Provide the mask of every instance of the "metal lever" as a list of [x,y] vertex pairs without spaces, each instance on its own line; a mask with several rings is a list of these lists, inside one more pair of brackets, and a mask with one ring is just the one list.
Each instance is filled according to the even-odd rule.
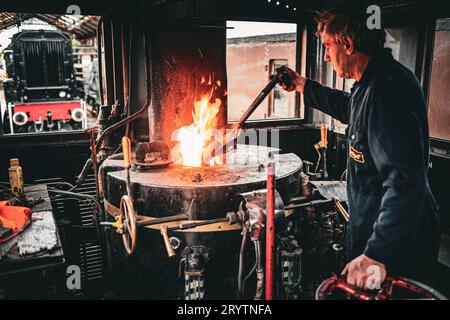
[[126,171],[126,183],[127,195],[131,197],[131,185],[130,178],[131,158],[131,142],[129,138],[125,136],[122,139],[122,146],[124,159],[124,163]]
[[170,240],[168,236],[168,229],[167,225],[163,224],[160,227],[160,231],[162,236],[164,240],[164,242],[167,252],[168,256],[171,257],[175,255],[175,253],[170,242]]
[[234,128],[239,129],[253,113],[262,102],[276,85],[278,83],[279,83],[284,72],[282,70],[281,72],[277,72],[273,75],[270,77],[270,81],[269,82],[266,86],[255,99],[240,118],[236,125],[233,126]]
[[[272,90],[281,80],[281,78],[285,72],[281,71],[277,72],[270,77],[270,81],[241,116],[237,123],[234,123],[230,125],[226,125],[223,129],[232,129],[232,133],[231,137],[227,135],[225,138],[225,143],[221,142],[219,146],[215,146],[216,150],[223,149],[228,149],[234,142],[238,135],[239,130]],[[206,153],[208,156],[211,150],[206,150]],[[209,161],[211,158],[206,159]]]
[[340,200],[334,199],[335,204],[338,210],[344,218],[345,222],[349,222],[349,215],[348,213],[339,201]]
[[130,139],[126,136],[125,135],[122,139],[122,145],[124,158],[124,162],[125,166],[127,169],[131,167],[131,143]]
[[152,225],[170,222],[183,220],[187,220],[188,218],[188,214],[181,214],[179,215],[171,216],[159,218],[156,218],[143,221],[138,221],[137,224],[138,227],[150,226]]
[[324,122],[324,124],[322,124],[320,130],[321,130],[321,134],[320,147],[326,148],[328,144],[327,138],[328,132],[327,126]]

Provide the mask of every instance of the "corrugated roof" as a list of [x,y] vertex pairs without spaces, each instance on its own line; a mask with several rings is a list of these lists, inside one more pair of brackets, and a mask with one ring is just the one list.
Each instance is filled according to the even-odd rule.
[[69,15],[47,14],[30,14],[8,13],[2,12],[4,13],[0,13],[0,30],[5,29],[17,24],[19,22],[23,22],[30,19],[35,18],[39,19],[49,24],[54,26],[63,32],[67,32],[75,35],[79,39],[84,39],[92,37],[96,35],[96,30],[99,18],[98,16],[83,16]]

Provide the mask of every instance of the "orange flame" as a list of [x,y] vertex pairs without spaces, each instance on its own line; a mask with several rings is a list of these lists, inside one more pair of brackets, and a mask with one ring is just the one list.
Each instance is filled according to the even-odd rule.
[[[216,116],[219,110],[221,102],[220,99],[215,99],[215,103],[210,103],[212,92],[212,90],[210,95],[203,95],[199,101],[194,102],[194,110],[192,114],[194,122],[188,126],[181,127],[178,132],[177,139],[180,143],[179,152],[183,159],[182,163],[184,166],[197,167],[201,167],[203,162],[203,156],[204,148],[211,139],[212,135],[212,131],[216,126],[217,122],[217,118]],[[208,162],[209,166],[214,166],[215,163],[219,163],[217,156]],[[203,77],[201,82],[205,81]]]

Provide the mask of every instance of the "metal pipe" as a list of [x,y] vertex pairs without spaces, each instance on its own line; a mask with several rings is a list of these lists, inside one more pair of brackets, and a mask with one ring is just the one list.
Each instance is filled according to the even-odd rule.
[[111,74],[112,74],[113,89],[114,93],[113,100],[116,106],[120,103],[118,91],[119,91],[119,86],[118,82],[121,81],[118,79],[120,72],[118,70],[119,64],[118,53],[118,45],[116,42],[117,33],[116,26],[117,21],[110,20],[108,24],[108,29],[110,29],[110,36],[111,50],[110,52],[112,56],[111,59],[112,63],[111,64],[112,70]]
[[126,172],[126,185],[127,195],[132,198],[131,183],[130,178],[131,158],[131,142],[129,138],[125,136],[122,139],[122,147],[124,160],[124,164]]
[[95,219],[95,223],[97,230],[97,231],[100,235],[100,224],[99,217],[103,217],[103,210],[101,205],[99,201],[93,196],[85,194],[77,193],[72,192],[68,191],[59,190],[59,189],[48,188],[48,192],[63,195],[70,196],[76,198],[90,200],[95,206],[97,210],[96,214],[94,215]]
[[242,235],[242,239],[239,258],[238,280],[238,298],[243,298],[244,294],[243,289],[243,274],[245,255],[245,251],[247,239],[248,229],[244,226],[243,225]]
[[195,222],[184,224],[180,224],[176,226],[168,228],[168,231],[180,230],[191,229],[200,226],[208,225],[216,223],[229,221],[229,218],[227,217],[222,217],[224,218],[219,218],[205,221]]
[[135,120],[140,117],[143,113],[147,111],[150,105],[151,97],[151,88],[150,84],[151,72],[149,64],[149,53],[150,49],[149,46],[149,42],[147,32],[144,32],[145,50],[145,54],[146,64],[145,62],[146,70],[146,80],[147,94],[146,101],[143,107],[135,113],[126,118],[125,118],[104,130],[97,138],[97,146],[101,145],[101,143],[107,135],[126,124]]
[[62,182],[47,182],[46,185],[49,186],[49,185],[53,187],[53,188],[60,189],[59,186],[67,186],[69,189],[63,191],[70,191],[72,190],[69,190],[75,186],[70,183],[61,181]]
[[103,16],[101,16],[98,22],[97,31],[97,51],[98,69],[99,89],[100,101],[100,105],[104,105],[103,88],[103,78],[102,71],[103,73],[102,64],[102,47],[101,43],[102,39],[101,34],[103,26]]
[[123,91],[124,105],[127,105],[127,101],[129,97],[128,76],[128,69],[129,67],[127,59],[127,54],[125,46],[125,39],[124,26],[122,22],[121,27],[121,48],[122,68],[123,87]]
[[349,222],[349,218],[350,218],[348,213],[339,201],[340,200],[334,199],[336,207],[343,217],[345,221],[345,222]]
[[151,219],[137,222],[137,226],[140,227],[148,226],[157,224],[170,222],[182,220],[187,220],[188,218],[188,214],[180,214],[182,215],[177,215],[166,217]]
[[[256,257],[254,266],[252,268],[248,274],[243,280],[242,287],[242,292],[245,292],[245,284],[246,282],[255,271],[257,267],[258,263],[258,258],[257,260],[256,251],[255,253],[255,257]],[[265,285],[262,285],[262,289],[264,286]],[[263,276],[263,273],[262,274]],[[262,292],[261,293],[262,295]]]
[[262,266],[261,251],[261,244],[260,240],[256,239],[258,240],[254,240],[255,251],[256,263],[256,276],[257,280],[256,287],[255,300],[261,300],[263,295],[264,281],[264,270]]
[[92,164],[94,175],[95,180],[96,190],[97,199],[101,200],[102,198],[100,192],[99,183],[98,170],[97,153],[96,149],[95,132],[95,128],[90,128],[92,129],[88,129],[89,135],[90,133],[91,149],[91,154]]
[[304,203],[295,204],[291,204],[285,207],[285,210],[296,209],[308,207],[311,207],[319,205],[335,203],[333,199],[327,199],[325,200],[317,200]]
[[267,202],[266,206],[267,210],[266,215],[266,271],[265,300],[273,300],[274,261],[275,255],[274,256],[275,228],[275,212],[274,208],[275,204],[275,162],[269,162],[267,166]]
[[300,202],[300,203],[304,203],[304,202],[309,200],[309,198],[304,196],[299,196],[301,197],[296,197],[290,198],[289,203]]
[[93,162],[92,157],[90,158],[88,158],[81,172],[78,176],[75,183],[68,191],[73,191],[81,185],[85,179],[89,171],[89,170],[93,164]]
[[[133,41],[132,24],[130,24],[129,29],[129,33],[128,38],[129,36],[128,55],[128,62],[127,67],[128,73],[127,78],[128,76],[128,88],[127,92],[128,92],[126,103],[127,109],[127,116],[129,116],[131,112],[131,108],[130,104],[131,98],[132,73],[132,43]],[[133,136],[130,136],[130,122],[128,122],[126,126],[125,134],[133,139]]]

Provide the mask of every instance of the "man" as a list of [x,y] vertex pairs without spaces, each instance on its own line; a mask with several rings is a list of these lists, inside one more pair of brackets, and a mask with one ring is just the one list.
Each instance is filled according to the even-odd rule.
[[318,17],[318,31],[325,49],[325,62],[331,62],[338,76],[357,81],[349,93],[325,87],[314,81],[303,77],[288,68],[283,67],[285,74],[281,80],[282,87],[289,91],[295,90],[304,95],[305,105],[318,109],[347,124],[348,150],[347,168],[348,172],[347,186],[350,221],[347,243],[347,257],[349,262],[342,272],[349,284],[364,288],[370,287],[369,283],[377,275],[378,284],[385,280],[386,274],[412,277],[417,280],[428,281],[426,274],[432,274],[431,268],[436,260],[439,246],[440,234],[436,208],[427,180],[429,153],[429,142],[426,103],[418,81],[413,73],[393,58],[390,49],[384,48],[385,30],[369,30],[366,26],[367,15],[362,11],[343,8],[327,11]]

